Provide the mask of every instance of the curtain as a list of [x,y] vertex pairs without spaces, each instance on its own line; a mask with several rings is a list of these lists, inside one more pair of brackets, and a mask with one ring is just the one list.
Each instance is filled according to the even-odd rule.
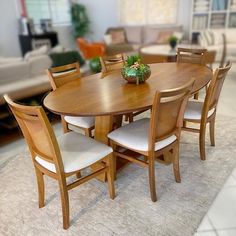
[[155,24],[175,24],[177,19],[178,7],[178,0],[119,0],[119,6],[120,22],[121,24],[130,25]]

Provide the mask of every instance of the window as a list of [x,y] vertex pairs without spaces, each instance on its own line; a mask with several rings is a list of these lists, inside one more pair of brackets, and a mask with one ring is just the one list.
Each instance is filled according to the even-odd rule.
[[130,0],[119,0],[119,4],[120,22],[121,24],[130,25],[153,24],[172,24],[176,23],[177,19],[178,7],[178,0],[134,0],[136,1]]
[[53,24],[55,25],[60,24],[70,24],[71,20],[70,13],[70,7],[69,0],[42,0],[38,1],[32,0],[27,0],[25,1],[28,15],[28,17],[33,19],[34,20],[34,24],[40,24],[40,19],[51,19]]

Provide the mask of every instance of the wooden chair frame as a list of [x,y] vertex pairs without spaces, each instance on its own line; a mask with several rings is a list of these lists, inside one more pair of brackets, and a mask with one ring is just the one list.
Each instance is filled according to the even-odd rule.
[[[173,163],[173,169],[175,177],[176,182],[181,182],[179,168],[179,148],[180,134],[183,123],[183,116],[188,97],[192,88],[195,79],[191,79],[187,84],[183,86],[176,89],[169,90],[158,92],[156,92],[153,104],[149,130],[148,143],[148,151],[142,151],[128,148],[127,146],[123,145],[112,140],[109,141],[114,151],[115,158],[119,157],[144,167],[148,168],[150,190],[151,198],[153,202],[157,201],[155,179],[155,166],[154,164],[156,160],[164,164],[168,164]],[[173,125],[172,123],[173,128],[167,132],[165,131],[159,131],[157,127],[161,127],[160,118],[165,112],[161,113],[160,108],[161,104],[167,103],[171,101],[178,101],[176,100],[181,99],[177,117]],[[173,143],[155,152],[155,144],[156,142],[171,136],[172,135],[176,135],[177,139]],[[173,122],[172,121],[164,119],[165,125],[169,130],[168,123]],[[144,156],[144,159],[140,159],[140,155]],[[124,152],[124,148],[126,149]]]
[[[215,146],[215,121],[218,102],[221,90],[226,76],[232,65],[232,63],[228,62],[226,66],[223,68],[219,68],[215,71],[212,79],[208,87],[206,96],[204,102],[201,115],[201,119],[200,120],[184,119],[184,123],[183,130],[193,132],[199,133],[199,140],[200,156],[201,160],[205,160],[206,159],[205,148],[205,142],[206,126],[208,122],[209,124],[210,138],[211,146]],[[191,128],[187,127],[187,122],[200,124],[200,128]],[[214,109],[214,111],[212,115],[208,117],[208,112],[213,109]]]
[[117,55],[107,56],[108,55],[100,57],[100,60],[102,68],[102,78],[106,76],[110,73],[114,71],[115,70],[120,69],[124,66],[125,60],[125,54],[115,54]]
[[[179,47],[177,50],[177,62],[180,63],[190,63],[202,65],[202,66],[206,64],[207,54],[207,49],[199,48],[201,49],[193,48],[195,49],[189,48],[183,48]],[[194,94],[194,99],[198,99],[199,97],[199,92],[198,92]]]
[[[114,177],[114,166],[112,154],[110,154],[102,159],[102,167],[88,175],[83,177],[80,176],[80,172],[81,170],[68,173],[65,173],[61,155],[58,143],[50,123],[42,107],[40,106],[25,106],[18,104],[14,103],[8,96],[9,95],[4,95],[4,98],[8,104],[16,119],[18,123],[27,142],[31,154],[37,180],[38,190],[39,208],[44,207],[45,203],[45,197],[44,174],[58,181],[60,190],[62,208],[63,218],[63,228],[66,229],[69,227],[69,204],[68,191],[78,186],[87,181],[104,173],[107,175],[108,184],[110,196],[113,200],[115,196],[114,181],[113,175]],[[43,135],[34,139],[32,138],[32,134],[34,131],[28,129],[27,122],[30,122],[33,127],[39,123],[42,128]],[[45,168],[41,165],[34,159],[38,156],[46,161],[54,164],[56,168],[56,173],[52,172]],[[69,184],[68,185],[65,178],[78,173],[80,178]],[[45,142],[45,149],[41,150],[37,147],[39,142]],[[47,151],[50,155],[46,154]]]
[[[48,76],[53,90],[55,90],[65,84],[77,79],[81,78],[80,67],[79,63],[77,62],[75,63],[73,63],[57,67],[54,67],[46,70]],[[96,127],[94,126],[93,126],[89,128],[79,127],[81,126],[75,126],[83,130],[84,131],[86,136],[91,137],[92,137],[92,130]],[[63,129],[65,133],[70,131],[68,127],[68,123],[66,122],[64,118],[66,116],[62,115],[61,116],[61,121]],[[75,125],[69,124],[72,126],[74,126]]]

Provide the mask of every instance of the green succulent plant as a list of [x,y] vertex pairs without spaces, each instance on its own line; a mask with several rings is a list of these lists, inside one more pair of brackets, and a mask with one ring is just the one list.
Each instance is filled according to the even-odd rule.
[[150,76],[151,72],[150,68],[148,65],[144,64],[141,63],[141,60],[139,55],[130,55],[132,56],[128,56],[124,66],[122,70],[122,74],[125,79],[132,78],[136,78],[136,83],[138,84],[141,82],[143,82]]

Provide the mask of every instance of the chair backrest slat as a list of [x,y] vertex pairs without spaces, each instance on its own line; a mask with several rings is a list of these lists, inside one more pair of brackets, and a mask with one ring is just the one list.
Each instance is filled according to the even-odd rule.
[[106,56],[100,57],[100,60],[102,68],[102,77],[106,76],[106,75],[115,70],[121,69],[124,65],[125,61],[124,56],[123,54],[115,54],[117,55],[110,56]]
[[40,106],[28,106],[22,105],[15,103],[6,95],[4,95],[4,98],[8,104],[18,123],[26,140],[30,150],[33,158],[39,156],[43,159],[56,165],[57,167],[59,164],[62,169],[62,163],[61,156],[58,144],[56,138],[49,121],[42,107]]
[[231,61],[230,63],[229,61],[224,68],[217,68],[209,85],[206,96],[203,109],[204,109],[206,113],[213,108],[216,108],[217,106],[220,95],[226,76],[232,65]]
[[205,63],[206,54],[207,50],[205,49],[201,49],[183,48],[179,47],[177,51],[177,62],[182,63],[191,63],[196,64],[205,65],[206,61]]
[[180,135],[180,131],[182,126],[184,112],[187,102],[189,96],[194,82],[193,77],[187,84],[183,86],[176,89],[169,90],[158,92],[156,92],[152,108],[149,136],[149,150],[153,149],[156,141],[161,140],[165,138],[174,134],[178,136]]
[[76,63],[68,64],[63,66],[55,67],[51,68],[47,70],[48,77],[49,77],[52,88],[55,90],[65,84],[80,78],[81,76],[79,63],[77,61]]

